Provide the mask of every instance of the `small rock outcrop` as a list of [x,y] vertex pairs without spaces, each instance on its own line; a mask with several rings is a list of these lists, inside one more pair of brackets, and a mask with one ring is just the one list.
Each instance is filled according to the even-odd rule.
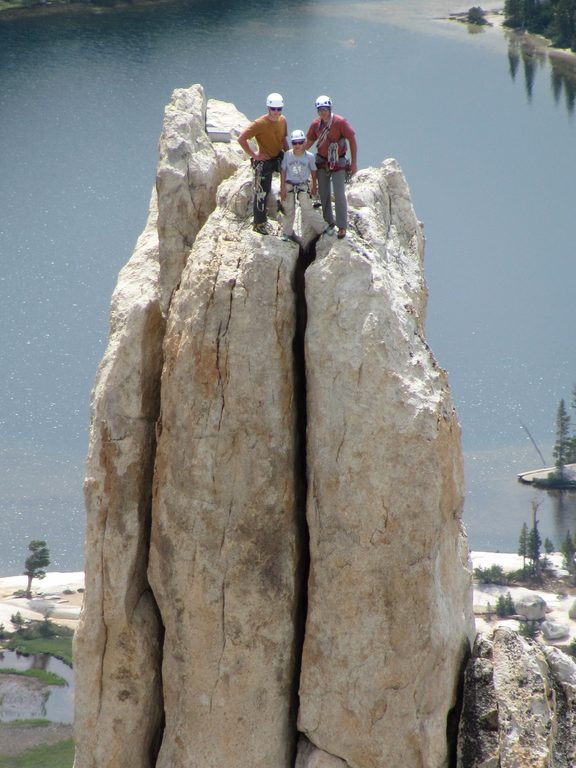
[[458,744],[458,768],[543,768],[548,765],[557,768],[570,768],[576,765],[576,742],[574,738],[576,711],[576,663],[558,649],[526,640],[510,629],[499,628],[490,635],[478,637],[465,672],[464,698]]
[[210,142],[210,124],[234,138],[247,121],[233,106],[206,100],[200,85],[176,92],[167,110],[160,145],[160,162],[148,222],[113,296],[109,342],[94,388],[87,476],[86,596],[76,642],[76,768],[385,768],[444,768],[448,763],[462,670],[473,635],[471,573],[461,520],[463,479],[459,429],[444,373],[425,342],[426,289],[423,274],[423,238],[401,170],[393,159],[358,173],[348,190],[350,235],[342,242],[324,235],[305,248],[251,232],[251,172],[236,142]]

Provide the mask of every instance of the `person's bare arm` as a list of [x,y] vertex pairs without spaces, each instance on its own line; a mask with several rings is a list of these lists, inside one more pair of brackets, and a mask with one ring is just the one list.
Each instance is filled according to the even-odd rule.
[[259,151],[255,153],[249,145],[249,139],[253,137],[249,135],[249,131],[245,130],[238,138],[238,142],[244,151],[248,156],[256,161],[259,161],[269,159],[267,155]]
[[348,141],[350,146],[351,160],[350,172],[354,175],[357,171],[357,144],[355,136],[352,136]]

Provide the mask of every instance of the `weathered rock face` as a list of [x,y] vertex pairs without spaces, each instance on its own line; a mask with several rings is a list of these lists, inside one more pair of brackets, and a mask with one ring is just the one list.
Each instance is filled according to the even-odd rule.
[[510,629],[498,629],[490,636],[478,636],[465,673],[464,700],[458,746],[458,768],[544,768],[551,765],[557,768],[569,768],[576,765],[576,743],[573,730],[576,725],[576,663],[557,649],[525,640]]
[[380,171],[360,171],[350,192],[354,227],[361,236],[332,246],[322,242],[319,256],[306,272],[307,325],[306,334],[306,368],[308,423],[308,512],[311,563],[306,627],[300,687],[299,727],[315,745],[355,766],[440,766],[446,758],[446,715],[454,702],[455,660],[463,657],[466,633],[469,580],[459,518],[463,492],[458,432],[444,372],[437,367],[423,339],[422,317],[425,309],[421,230],[413,213],[406,184],[395,162],[386,162]]
[[230,106],[206,101],[200,86],[176,93],[165,114],[157,186],[147,227],[122,274],[113,299],[110,341],[95,387],[87,478],[86,598],[75,647],[78,687],[76,768],[289,768],[385,768],[440,768],[447,765],[449,745],[446,732],[473,626],[467,549],[460,521],[463,487],[459,432],[444,373],[436,364],[423,336],[427,296],[422,271],[423,239],[404,178],[394,160],[358,173],[348,192],[350,229],[345,241],[323,237],[306,252],[276,238],[255,236],[250,227],[251,175],[237,144],[211,144],[204,129],[208,122],[237,133],[247,121]]

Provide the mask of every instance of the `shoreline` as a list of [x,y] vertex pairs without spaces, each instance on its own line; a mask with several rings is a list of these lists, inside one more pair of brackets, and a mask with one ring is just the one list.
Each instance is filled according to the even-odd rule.
[[119,12],[147,10],[153,8],[176,3],[180,0],[120,0],[113,5],[96,5],[90,2],[43,2],[32,6],[12,7],[3,8],[0,0],[0,21],[8,21],[29,20],[36,18],[64,15],[68,14],[72,16],[92,16],[107,15]]
[[[90,2],[66,1],[55,1],[40,2],[33,6],[3,7],[4,3],[0,0],[0,21],[30,20],[36,17],[45,17],[65,15],[78,16],[91,16],[108,15],[120,12],[137,12],[159,7],[178,4],[179,0],[120,0],[112,5],[96,5]],[[575,66],[576,77],[576,53],[570,50],[552,47],[550,40],[540,35],[508,29],[504,25],[503,13],[504,3],[500,2],[496,5],[492,4],[491,8],[484,11],[487,25],[501,30],[505,37],[521,44],[529,55],[547,54],[551,58]],[[450,10],[443,20],[466,24],[468,9]],[[484,25],[478,25],[480,31]]]

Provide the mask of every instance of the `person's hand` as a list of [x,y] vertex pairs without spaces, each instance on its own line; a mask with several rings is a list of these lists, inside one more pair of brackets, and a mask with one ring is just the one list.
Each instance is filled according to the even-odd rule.
[[280,190],[280,198],[283,202],[286,198],[286,191],[285,187],[281,187]]
[[317,194],[318,193],[317,186],[313,185],[312,184],[311,191],[311,196],[315,197]]
[[351,163],[349,171],[351,175],[354,175],[357,171],[357,164],[355,163]]

